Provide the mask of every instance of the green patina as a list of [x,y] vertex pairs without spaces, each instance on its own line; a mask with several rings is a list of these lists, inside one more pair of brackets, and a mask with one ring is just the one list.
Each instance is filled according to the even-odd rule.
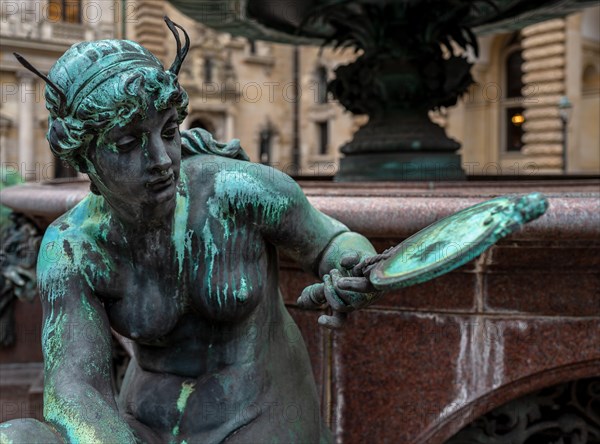
[[[211,215],[221,221],[238,216],[237,212],[251,209],[257,219],[256,222],[276,226],[280,221],[281,217],[290,206],[293,199],[288,195],[278,192],[276,188],[267,186],[261,179],[245,171],[220,171],[215,178],[215,197],[208,200],[208,207]],[[233,215],[229,212],[233,210]]]
[[[97,279],[101,278],[108,279],[113,266],[112,261],[104,249],[100,248],[92,239],[96,236],[101,237],[105,235],[101,224],[94,224],[89,218],[77,228],[62,231],[56,226],[48,227],[40,248],[41,253],[38,262],[37,271],[40,287],[44,289],[49,301],[53,302],[58,298],[67,296],[68,290],[68,283],[71,279],[81,277],[85,280],[89,288],[93,290]],[[70,227],[77,227],[74,221],[88,213],[83,211],[77,211],[66,221]],[[87,227],[92,227],[96,233],[90,236],[80,235]],[[98,260],[89,260],[92,255]]]
[[[225,277],[229,274],[229,270],[221,268],[220,263],[216,258],[225,253],[218,249],[215,239],[214,229],[210,221],[215,221],[220,228],[219,239],[234,245],[238,245],[237,238],[239,231],[235,221],[240,219],[243,213],[249,212],[251,219],[259,224],[274,225],[279,223],[282,216],[292,203],[292,197],[276,192],[269,187],[254,174],[244,171],[223,171],[216,174],[214,187],[215,193],[207,202],[209,216],[204,225],[202,232],[202,237],[204,256],[204,261],[207,265],[206,282],[207,297],[215,297],[220,308],[225,303],[230,290],[235,300],[242,302],[246,300],[252,288],[250,281],[246,276],[242,276],[238,282],[226,282],[222,284],[213,284],[213,279],[218,276]],[[238,248],[259,248],[260,243],[253,243],[246,239]],[[255,274],[259,280],[261,274],[257,263],[254,263]],[[247,222],[249,218],[242,218]]]
[[381,262],[370,274],[370,280],[379,289],[386,290],[405,287],[427,281],[453,270],[477,257],[503,237],[518,229],[524,224],[543,215],[549,205],[546,198],[538,192],[523,196],[509,196],[501,197],[475,205],[437,222],[422,230],[394,248],[389,258]]
[[190,239],[188,235],[187,225],[189,216],[189,210],[188,206],[189,202],[186,196],[178,194],[176,198],[176,205],[171,237],[173,245],[175,249],[178,266],[178,272],[180,277],[183,271],[185,255],[185,249],[190,250]]
[[234,297],[238,300],[243,301],[247,300],[249,292],[251,291],[251,287],[249,286],[245,277],[241,277],[240,280],[240,285],[239,289],[235,290],[234,291]]
[[[124,422],[119,417],[114,415],[110,406],[96,393],[89,393],[85,398],[86,414],[82,414],[80,403],[58,395],[51,383],[44,391],[44,418],[64,431],[69,443],[76,444],[83,444],[95,442],[105,442],[106,438],[114,442],[126,443],[135,441],[134,435]],[[93,411],[98,421],[90,421],[87,414]]]
[[[202,237],[204,257],[207,269],[206,274],[206,289],[208,298],[212,298],[212,282],[215,258],[218,252],[218,250],[211,232],[208,218],[202,231]],[[221,304],[220,299],[217,298],[220,307]]]
[[180,413],[184,412],[187,402],[190,396],[195,390],[195,382],[188,383],[186,382],[182,384],[182,385],[179,397],[177,401],[177,408]]
[[176,404],[177,409],[180,414],[176,424],[172,430],[173,440],[172,438],[171,443],[176,443],[175,438],[179,435],[180,431],[179,427],[189,398],[195,389],[195,382],[184,382],[181,387],[181,390],[178,398]]
[[53,304],[50,309],[50,313],[44,320],[42,331],[42,349],[44,357],[44,364],[46,373],[53,372],[56,368],[62,364],[64,355],[63,336],[67,320],[67,316],[63,313],[61,308],[57,309],[58,313],[56,313]]

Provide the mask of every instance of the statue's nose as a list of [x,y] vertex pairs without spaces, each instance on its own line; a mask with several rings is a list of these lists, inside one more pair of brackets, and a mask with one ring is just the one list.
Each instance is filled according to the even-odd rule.
[[161,137],[152,137],[149,142],[148,151],[148,170],[152,173],[154,173],[169,169],[172,165],[172,161],[167,151],[166,145]]

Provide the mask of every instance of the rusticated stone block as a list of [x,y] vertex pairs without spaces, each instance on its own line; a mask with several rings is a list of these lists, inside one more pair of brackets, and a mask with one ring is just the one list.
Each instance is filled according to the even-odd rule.
[[525,38],[522,41],[522,47],[526,49],[531,48],[537,46],[548,45],[558,43],[563,43],[565,40],[565,31],[553,31],[555,32],[544,33],[537,35]]
[[541,71],[537,71],[529,73],[525,73],[522,78],[524,83],[528,84],[532,83],[541,82],[547,82],[561,80],[563,79],[565,74],[563,69],[553,69],[551,70]]
[[559,30],[563,30],[565,26],[565,21],[562,19],[554,19],[550,20],[547,20],[543,22],[531,25],[526,27],[521,30],[522,37],[527,37],[539,34],[543,34],[554,31]]
[[562,133],[559,131],[546,131],[544,132],[528,132],[522,137],[523,143],[534,143],[538,142],[549,143],[558,143],[562,141]]
[[564,67],[565,63],[565,56],[555,56],[542,59],[527,62],[523,63],[522,67],[523,71],[528,72],[544,70]]
[[524,111],[524,115],[526,119],[551,118],[559,118],[559,111],[557,107],[553,105],[551,106],[529,108]]
[[543,386],[546,374],[538,375],[541,370],[557,369],[585,360],[600,359],[599,339],[600,319],[540,318],[465,316],[368,310],[363,316],[352,318],[344,330],[334,333],[332,399],[336,408],[334,412],[334,430],[337,440],[346,444],[373,442],[381,443],[442,444],[453,432],[431,439],[432,432],[452,420],[454,414],[469,408],[471,402],[485,399],[494,388],[517,386],[535,375],[537,387]]
[[[463,272],[457,271],[445,275],[431,281],[387,293],[372,306],[375,307],[387,307],[391,308],[442,311],[456,311],[473,312],[476,308],[476,298],[479,291],[478,276],[472,272]],[[360,316],[360,312],[355,315]]]
[[522,151],[524,155],[533,156],[532,159],[536,166],[536,174],[542,174],[543,171],[549,169],[556,169],[558,171],[562,166],[562,160],[560,156],[556,156],[550,157],[549,155],[559,152],[556,147],[556,145],[540,144],[528,144],[523,147]]
[[522,273],[526,270],[540,272],[563,272],[592,273],[600,270],[600,244],[592,242],[581,242],[575,241],[565,242],[559,246],[554,242],[519,242],[503,243],[491,249],[486,266],[487,272],[509,272]]
[[36,297],[32,303],[17,301],[14,304],[15,328],[15,342],[12,346],[6,347],[0,347],[0,363],[16,363],[39,362],[43,360],[41,349],[41,330],[42,308],[39,298]]
[[510,312],[543,315],[560,316],[600,316],[600,273],[576,273],[565,269],[565,271],[539,272],[532,270],[525,272],[490,273],[484,276],[484,303],[485,311],[492,312]]
[[528,107],[546,106],[551,105],[557,106],[562,95],[554,94],[545,94],[537,93],[526,101],[524,104]]
[[543,58],[550,56],[565,54],[565,47],[564,43],[556,43],[556,44],[544,46],[545,47],[537,47],[530,49],[525,50],[521,53],[525,61],[533,60]]
[[526,131],[532,131],[555,130],[562,130],[562,122],[557,118],[555,119],[533,120],[526,120],[523,126]]

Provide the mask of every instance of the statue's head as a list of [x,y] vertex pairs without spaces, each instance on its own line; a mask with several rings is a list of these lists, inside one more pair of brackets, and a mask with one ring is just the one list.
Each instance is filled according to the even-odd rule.
[[[188,97],[177,81],[178,72],[189,49],[189,38],[185,30],[165,17],[167,25],[175,37],[177,44],[177,55],[171,67],[167,71],[155,56],[136,42],[124,40],[107,40],[83,42],[74,45],[59,58],[46,77],[20,55],[15,54],[19,62],[43,79],[46,83],[45,95],[47,108],[50,114],[47,137],[52,151],[62,160],[66,161],[78,169],[83,169],[91,142],[116,126],[125,126],[135,118],[143,117],[151,100],[159,111],[173,106],[177,109],[179,124],[187,114]],[[182,48],[177,27],[185,34],[185,44]]]
[[154,205],[173,195],[173,188],[178,179],[181,154],[181,143],[178,127],[187,114],[188,97],[177,81],[178,72],[189,48],[189,36],[184,32],[186,44],[182,47],[176,27],[181,27],[165,19],[177,42],[177,55],[171,67],[166,70],[155,56],[135,42],[124,40],[105,40],[79,43],[71,47],[54,65],[46,77],[20,56],[16,55],[21,63],[46,81],[46,106],[50,114],[47,138],[51,149],[57,157],[90,176],[93,192],[104,195],[110,202],[120,207]]
[[117,149],[103,140],[104,134],[116,127],[124,127],[135,119],[144,119],[150,102],[160,111],[172,107],[176,108],[179,124],[186,117],[188,97],[177,81],[177,72],[165,70],[159,60],[147,50],[135,42],[123,40],[102,40],[75,44],[57,61],[48,74],[48,78],[57,88],[47,85],[45,90],[46,106],[50,114],[47,137],[53,153],[79,170],[89,171],[89,148],[93,145],[106,149]]

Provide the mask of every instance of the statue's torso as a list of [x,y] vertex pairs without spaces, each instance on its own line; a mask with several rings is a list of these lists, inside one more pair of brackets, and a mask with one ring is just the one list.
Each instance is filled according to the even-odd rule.
[[[298,330],[283,305],[278,289],[277,250],[264,239],[258,226],[243,212],[230,211],[214,192],[212,184],[205,181],[178,202],[174,227],[167,237],[158,236],[141,250],[130,245],[104,243],[108,254],[113,260],[110,276],[94,283],[96,294],[103,302],[112,328],[134,342],[135,358],[132,362],[121,393],[121,409],[150,427],[164,439],[170,437],[205,442],[219,442],[242,426],[251,437],[253,426],[258,432],[272,431],[273,436],[280,434],[286,442],[293,436],[304,439],[320,437],[321,427],[317,396],[305,347]],[[301,412],[297,412],[290,405],[297,405]]]

